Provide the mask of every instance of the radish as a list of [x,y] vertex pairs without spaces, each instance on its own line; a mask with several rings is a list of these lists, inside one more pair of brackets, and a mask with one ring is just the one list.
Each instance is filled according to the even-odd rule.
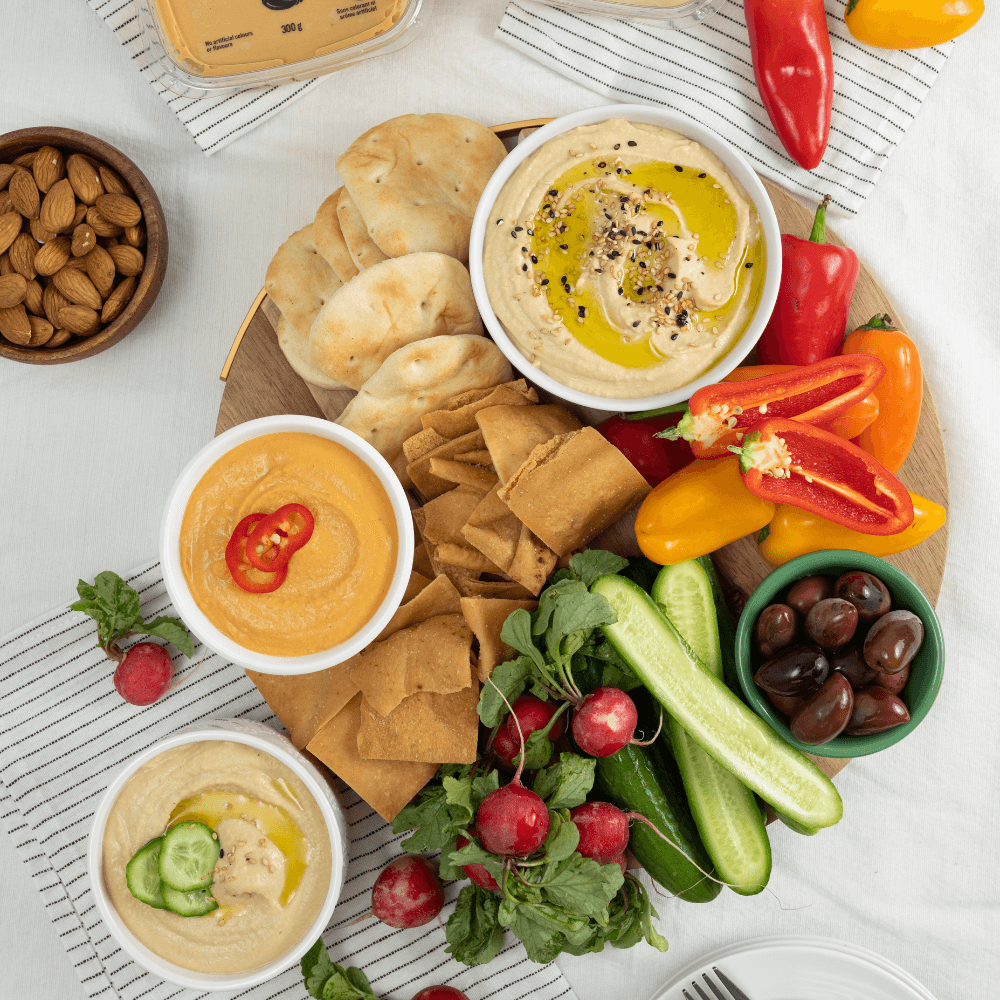
[[409,854],[395,859],[383,868],[375,882],[372,891],[372,913],[383,922],[396,928],[411,928],[423,925],[435,918],[442,908],[444,901],[443,891],[434,866],[424,856]]
[[448,986],[432,986],[424,989],[414,996],[412,1000],[470,1000],[467,996],[456,988]]
[[624,876],[627,872],[627,863],[624,854],[622,854],[612,859],[610,863],[615,863],[619,865]]
[[603,865],[620,859],[628,845],[629,839],[629,823],[627,815],[611,803],[599,801],[589,801],[573,809],[570,814],[570,818],[580,832],[580,840],[576,850],[583,856],[594,860]]
[[[522,695],[514,703],[505,723],[509,735],[516,741],[517,737],[516,725],[511,718],[516,717],[526,740],[534,732],[545,728],[556,713],[556,705],[551,702],[545,702],[531,695]],[[564,731],[564,720],[560,717],[553,725],[548,735],[550,740],[555,742]]]
[[[596,689],[583,698],[574,714],[571,727],[573,736],[580,748],[586,753],[596,757],[609,757],[630,743],[638,745],[649,745],[659,734],[659,728],[651,741],[644,742],[634,739],[634,733],[638,718],[636,706],[628,694],[618,688],[609,686]],[[662,728],[662,710],[659,724]]]
[[520,753],[520,745],[516,733],[512,736],[505,725],[501,725],[493,741],[492,748],[497,757],[500,764],[509,770],[516,768],[514,762]]
[[[474,883],[483,888],[499,892],[499,884],[481,862],[462,866],[463,873]],[[460,833],[457,838],[457,849],[461,849],[468,845],[471,841]],[[476,839],[477,830],[473,829],[469,831]]]
[[131,646],[120,660],[114,672],[113,683],[119,694],[129,703],[139,706],[151,705],[164,694],[170,685],[173,671],[173,662],[168,652],[163,646],[150,642],[140,642]]

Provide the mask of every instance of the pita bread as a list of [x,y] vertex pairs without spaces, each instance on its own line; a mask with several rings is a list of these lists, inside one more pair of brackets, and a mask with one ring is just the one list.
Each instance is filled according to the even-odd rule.
[[477,418],[500,481],[506,483],[536,446],[545,443],[557,435],[580,429],[582,425],[578,418],[560,403],[535,406],[495,406],[477,412]]
[[343,186],[326,199],[317,211],[314,221],[314,238],[317,249],[338,276],[342,282],[346,283],[360,272],[352,259],[346,242],[344,238],[337,212],[337,205]]
[[313,228],[311,224],[293,234],[281,245],[268,266],[265,278],[265,289],[283,314],[302,336],[308,337],[313,321],[322,307],[341,286],[341,281],[319,253],[315,244]]
[[510,364],[493,342],[482,336],[456,335],[433,337],[406,345],[390,355],[344,410],[337,423],[357,433],[371,444],[392,464],[405,470],[402,452],[403,442],[421,429],[420,418],[425,413],[440,407],[447,398],[465,389],[499,384],[510,379]]
[[277,325],[276,334],[278,343],[293,370],[308,383],[327,389],[339,389],[346,388],[344,384],[331,379],[316,367],[310,355],[308,338],[301,335],[296,327],[282,314]]
[[409,343],[433,337],[456,335],[482,335],[482,326],[476,306],[469,275],[465,268],[453,258],[437,253],[422,253],[376,264],[360,273],[327,302],[314,321],[309,337],[312,361],[323,373],[358,390],[393,352]]
[[337,161],[337,169],[367,226],[368,234],[387,256],[396,257],[423,251],[439,251],[467,263],[472,218],[486,183],[507,153],[497,135],[472,120],[449,114],[401,115],[371,129],[352,143]]
[[362,216],[346,188],[340,188],[336,208],[338,220],[351,260],[360,271],[389,258],[370,238]]
[[462,613],[479,643],[478,673],[480,682],[485,683],[497,664],[513,658],[517,655],[515,650],[500,639],[501,629],[509,614],[518,609],[533,611],[537,609],[537,602],[529,600],[511,600],[462,597],[461,602]]

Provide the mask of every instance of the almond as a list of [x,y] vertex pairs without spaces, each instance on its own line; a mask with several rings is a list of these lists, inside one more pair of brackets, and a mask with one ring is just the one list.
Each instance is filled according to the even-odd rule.
[[24,302],[28,312],[40,316],[44,315],[43,303],[43,287],[37,280],[27,281]]
[[65,266],[70,257],[71,249],[70,240],[64,236],[57,236],[46,242],[37,252],[34,261],[34,265],[38,273],[47,276],[53,275]]
[[144,264],[143,254],[136,248],[126,245],[120,245],[109,248],[108,252],[113,260],[117,271],[125,276],[137,275],[142,271]]
[[16,210],[0,215],[0,253],[7,251],[9,247],[20,232],[23,224],[22,216]]
[[5,188],[14,172],[16,167],[12,164],[0,163],[0,189]]
[[8,275],[14,273],[14,270],[10,263],[8,252],[5,252],[0,255],[0,276]]
[[0,332],[8,341],[25,347],[29,343],[31,336],[31,328],[23,305],[19,304],[9,308],[0,308]]
[[57,317],[60,328],[68,330],[78,335],[87,336],[96,332],[100,325],[100,318],[97,312],[93,309],[83,305],[69,305],[60,310]]
[[115,263],[109,251],[100,246],[96,246],[85,258],[87,272],[91,280],[102,296],[108,296],[114,284],[116,269]]
[[41,205],[39,216],[39,220],[44,227],[55,232],[61,232],[68,229],[72,226],[76,210],[76,199],[70,182],[64,178],[53,185]]
[[0,308],[5,309],[12,308],[25,300],[27,281],[21,274],[13,273],[6,275],[0,276]]
[[88,307],[93,310],[99,310],[102,306],[102,297],[87,275],[81,270],[71,266],[65,266],[52,276],[53,283],[59,292],[63,295],[72,303]]
[[66,165],[68,178],[77,198],[88,206],[93,205],[99,195],[104,193],[104,188],[97,170],[92,165],[89,161],[79,154],[73,154],[68,159]]
[[30,219],[39,217],[40,203],[39,192],[32,175],[26,169],[18,168],[12,176],[8,185],[8,189],[13,207],[18,212],[23,216]]
[[34,262],[39,246],[30,233],[22,232],[15,238],[8,251],[9,259],[14,270],[23,276],[27,281],[36,278],[37,272]]
[[45,146],[38,150],[32,165],[32,170],[35,182],[40,191],[47,192],[54,184],[65,176],[65,164],[62,154],[56,149],[50,146]]
[[86,257],[75,257],[71,255],[64,266],[64,267],[74,269],[85,273],[87,269]]
[[92,228],[85,223],[81,223],[74,229],[72,237],[71,252],[75,257],[81,257],[89,253],[96,245],[97,238]]
[[28,320],[31,331],[31,337],[27,346],[33,347],[45,345],[51,338],[55,331],[53,325],[46,319],[33,315],[28,315]]
[[114,194],[129,195],[131,192],[122,179],[116,172],[106,165],[101,164],[98,169],[103,186],[105,191],[110,194]]
[[30,170],[33,164],[37,151],[30,151],[19,156],[13,161],[14,165]]
[[141,221],[142,213],[138,204],[131,198],[123,194],[106,194],[98,197],[96,207],[105,218],[111,223],[122,227],[135,225]]
[[29,221],[29,230],[37,242],[41,243],[45,243],[54,238],[57,234],[52,231],[47,229],[41,224],[40,220],[34,219]]
[[146,244],[146,230],[144,224],[140,223],[134,226],[125,227],[123,237],[126,243],[135,248],[140,248]]
[[62,328],[58,322],[58,312],[72,303],[57,290],[54,284],[50,283],[45,288],[43,294],[43,309],[46,317],[58,329]]
[[0,215],[2,215],[15,211],[11,201],[9,191],[6,190],[0,191]]
[[101,315],[102,322],[109,323],[117,317],[134,293],[137,282],[134,276],[125,278],[112,292],[105,303]]
[[76,210],[74,215],[73,228],[85,221],[87,210],[88,212],[88,207],[85,203],[77,201]]
[[64,329],[56,329],[55,333],[45,346],[48,348],[56,348],[66,343],[73,335],[71,331]]
[[90,208],[86,215],[86,221],[93,229],[98,237],[116,237],[122,234],[123,230],[121,226],[116,225],[107,220],[95,206]]

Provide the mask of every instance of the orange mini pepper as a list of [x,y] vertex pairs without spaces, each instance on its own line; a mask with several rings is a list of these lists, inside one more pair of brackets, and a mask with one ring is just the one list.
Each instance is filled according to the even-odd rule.
[[889,49],[913,49],[938,45],[955,38],[967,31],[981,18],[985,10],[985,0],[850,0],[845,11],[845,22],[852,35],[859,41],[872,46]]
[[662,565],[672,565],[707,554],[746,535],[760,531],[774,517],[775,504],[752,495],[744,485],[739,468],[739,459],[732,457],[693,462],[664,480],[647,495],[636,516],[635,533],[640,549],[651,560]]
[[801,555],[825,549],[845,549],[863,552],[882,557],[904,551],[924,541],[946,523],[946,512],[944,507],[915,493],[910,492],[914,513],[913,522],[901,532],[891,535],[874,535],[858,532],[815,515],[800,508],[782,504],[777,506],[775,517],[760,533],[758,540],[758,552],[771,566],[779,566]]

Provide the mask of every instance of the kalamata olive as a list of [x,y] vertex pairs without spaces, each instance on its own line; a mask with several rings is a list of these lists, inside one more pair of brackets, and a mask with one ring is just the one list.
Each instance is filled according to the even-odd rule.
[[849,601],[857,610],[860,621],[866,623],[872,622],[889,611],[891,606],[891,596],[887,587],[880,579],[871,574],[860,571],[852,571],[842,575],[835,583],[833,592],[834,596]]
[[846,677],[834,671],[822,686],[802,704],[791,719],[790,728],[793,736],[801,742],[814,746],[828,742],[841,733],[851,719],[854,703],[854,693]]
[[805,632],[808,637],[827,651],[834,652],[846,646],[854,636],[858,622],[858,612],[852,603],[840,598],[828,598],[817,603],[810,609],[805,621]]
[[764,663],[755,674],[755,681],[759,687],[770,693],[785,696],[798,696],[810,694],[821,686],[829,674],[829,662],[823,651],[817,646],[792,646],[784,649]]
[[758,618],[755,631],[756,644],[759,651],[764,657],[770,657],[779,650],[789,645],[794,640],[798,624],[798,619],[794,610],[789,606],[782,604],[774,604],[765,608]]
[[885,614],[872,625],[865,640],[863,650],[865,660],[873,669],[886,674],[898,672],[910,663],[922,645],[925,627],[919,617],[909,611],[897,610]]
[[907,664],[902,670],[889,674],[873,671],[874,679],[874,684],[887,690],[893,694],[899,696],[909,680],[911,669],[911,664]]
[[830,662],[832,670],[844,675],[855,691],[873,684],[879,676],[864,660],[861,645],[853,643],[831,656]]
[[794,715],[796,711],[803,701],[803,696],[786,696],[776,695],[769,692],[765,691],[765,695],[774,708],[783,715],[787,717]]
[[871,686],[855,693],[853,713],[844,731],[850,735],[869,735],[879,733],[909,721],[909,713],[904,703],[895,695],[880,686]]
[[801,615],[806,616],[813,605],[832,596],[833,591],[831,578],[824,576],[809,576],[799,580],[790,588],[785,602]]

